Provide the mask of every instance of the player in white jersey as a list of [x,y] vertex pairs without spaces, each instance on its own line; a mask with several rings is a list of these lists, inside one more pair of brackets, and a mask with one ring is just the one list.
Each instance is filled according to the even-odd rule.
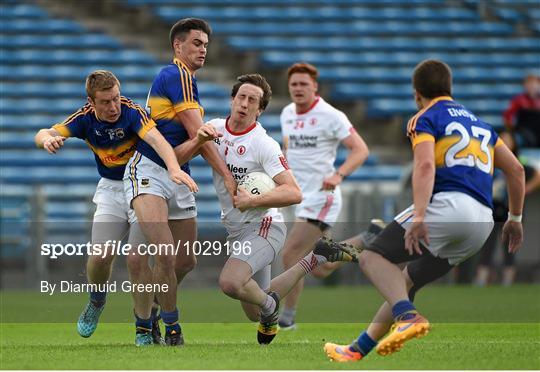
[[[330,105],[317,95],[318,87],[317,81],[318,71],[314,66],[306,63],[296,63],[288,69],[288,85],[292,102],[283,109],[280,118],[284,144],[284,149],[287,160],[299,183],[303,194],[302,203],[296,207],[295,215],[296,220],[288,236],[283,252],[283,262],[285,270],[294,265],[312,249],[315,243],[337,220],[342,205],[340,183],[366,160],[369,152],[366,144],[357,133],[345,114]],[[295,327],[294,319],[297,305],[303,286],[303,279],[290,294],[285,301],[284,309],[280,319],[280,328],[291,329]],[[341,142],[349,151],[345,162],[336,170],[334,166],[338,147]],[[321,271],[318,276],[325,275]]]
[[237,181],[241,180],[245,175],[254,172],[264,172],[275,181],[277,187],[268,192],[260,195],[252,195],[243,188],[239,188],[236,196],[232,200],[225,186],[223,178],[218,172],[214,171],[214,182],[222,209],[222,221],[229,235],[228,239],[231,255],[222,270],[219,280],[220,286],[224,293],[233,298],[240,300],[244,311],[250,320],[261,322],[258,331],[258,341],[262,344],[269,344],[277,332],[279,300],[287,294],[298,280],[319,264],[329,261],[342,260],[351,261],[351,256],[337,250],[311,253],[300,261],[296,267],[271,281],[270,265],[283,247],[286,235],[286,228],[281,214],[277,208],[299,203],[302,199],[301,191],[281,151],[279,144],[268,135],[257,119],[266,107],[271,97],[271,88],[264,78],[256,73],[239,77],[232,90],[231,115],[226,119],[212,119],[208,124],[213,125],[223,136],[214,140],[219,154]]

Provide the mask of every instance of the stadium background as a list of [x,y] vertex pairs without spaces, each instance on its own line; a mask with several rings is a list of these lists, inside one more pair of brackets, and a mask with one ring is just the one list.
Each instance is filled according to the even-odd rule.
[[[35,148],[33,137],[37,129],[51,127],[85,103],[84,80],[89,72],[98,68],[112,70],[122,82],[122,93],[143,106],[152,80],[162,66],[171,60],[167,31],[176,20],[190,16],[208,19],[214,31],[205,67],[196,74],[207,119],[227,114],[230,88],[237,75],[256,71],[268,77],[275,95],[261,122],[273,137],[281,142],[279,112],[288,100],[285,70],[292,62],[307,61],[319,67],[321,95],[346,113],[370,147],[371,154],[366,164],[345,181],[343,189],[346,201],[334,237],[341,238],[355,232],[374,216],[388,220],[411,200],[407,186],[411,155],[403,130],[408,117],[415,112],[410,77],[416,63],[427,57],[441,58],[453,67],[455,98],[497,128],[502,126],[502,112],[512,96],[521,92],[521,82],[526,73],[540,73],[540,3],[535,0],[339,0],[333,1],[311,0],[229,0],[185,1],[181,0],[35,1],[4,0],[0,6],[1,37],[0,164],[2,289],[35,288],[40,280],[84,280],[84,258],[66,258],[53,262],[39,255],[40,243],[87,243],[94,205],[90,202],[98,179],[92,154],[84,142],[73,138],[55,157]],[[192,161],[192,174],[202,190],[197,196],[201,240],[223,239],[225,233],[219,225],[219,208],[211,181],[210,169],[200,157]],[[517,257],[518,281],[539,282],[540,251],[539,246],[540,197],[538,193],[526,201],[525,245]],[[198,268],[185,280],[185,287],[215,287],[223,257],[200,257]],[[366,282],[356,267],[351,264],[327,282],[351,284]],[[540,167],[540,149],[528,149],[521,154]],[[128,278],[121,259],[116,265],[114,278]],[[441,280],[449,284],[457,281],[455,272]],[[338,163],[346,154],[340,149]]]

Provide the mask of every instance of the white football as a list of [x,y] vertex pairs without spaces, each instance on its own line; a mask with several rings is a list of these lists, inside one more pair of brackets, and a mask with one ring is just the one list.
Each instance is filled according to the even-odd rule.
[[265,173],[261,172],[252,172],[243,177],[238,184],[238,187],[242,186],[244,188],[250,193],[254,195],[260,195],[265,193],[275,188],[276,185],[272,178]]

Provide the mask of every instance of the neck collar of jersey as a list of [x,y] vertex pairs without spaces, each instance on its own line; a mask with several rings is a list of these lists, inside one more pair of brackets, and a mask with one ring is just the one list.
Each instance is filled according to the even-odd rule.
[[192,76],[194,74],[194,70],[193,72],[184,62],[179,59],[175,57],[173,59],[173,63],[179,66],[180,66],[184,67]]
[[299,115],[300,115],[308,113],[310,111],[316,106],[320,99],[320,96],[316,96],[316,98],[312,104],[305,110],[303,111],[298,111],[297,109],[296,114]]
[[234,131],[230,128],[229,123],[230,116],[226,118],[225,129],[231,134],[236,136],[240,136],[246,134],[252,130],[257,126],[257,122],[252,123],[251,125],[244,130],[242,131]]
[[450,96],[440,96],[431,100],[428,106],[431,106],[436,103],[440,101],[453,101],[453,98]]

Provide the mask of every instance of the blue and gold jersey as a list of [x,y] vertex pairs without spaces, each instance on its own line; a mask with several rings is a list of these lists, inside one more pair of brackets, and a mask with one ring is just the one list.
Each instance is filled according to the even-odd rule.
[[[189,139],[188,133],[181,122],[175,119],[176,114],[189,109],[199,109],[202,117],[204,112],[200,104],[196,79],[187,67],[178,59],[174,59],[172,63],[163,68],[154,80],[148,96],[146,108],[151,117],[157,123],[157,128],[173,148]],[[147,144],[141,141],[137,146],[137,151],[163,167],[166,168],[165,164],[156,152]],[[189,166],[187,162],[181,168],[189,174]]]
[[468,194],[483,204],[492,207],[492,191],[494,160],[494,148],[503,144],[491,126],[479,119],[462,105],[445,96],[436,98],[427,106],[410,119],[407,128],[407,133],[412,143],[413,149],[418,144],[425,141],[435,142],[435,162],[436,170],[433,194],[443,191],[455,191]]
[[143,108],[125,97],[121,96],[121,115],[115,123],[110,123],[99,120],[92,106],[87,104],[62,122],[51,127],[65,137],[75,137],[85,140],[94,153],[99,174],[103,177],[114,180],[122,180],[126,163],[133,154],[139,138],[143,138],[149,130],[156,126],[155,122],[149,118]]

